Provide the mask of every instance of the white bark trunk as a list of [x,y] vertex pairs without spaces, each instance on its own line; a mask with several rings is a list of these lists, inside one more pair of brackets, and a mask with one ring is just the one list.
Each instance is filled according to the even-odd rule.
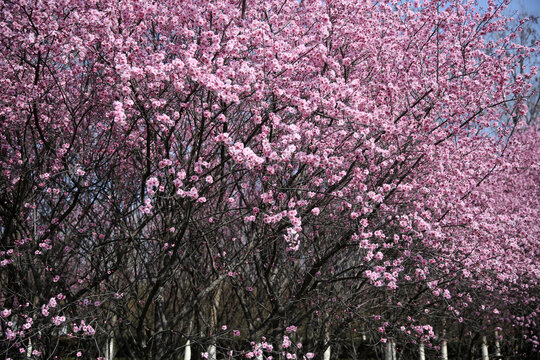
[[441,356],[442,360],[448,360],[447,342],[446,340],[443,340],[441,346]]
[[211,344],[208,348],[208,360],[216,360],[216,346],[215,344]]
[[392,360],[391,353],[391,344],[389,340],[385,345],[384,354],[384,359],[387,360]]
[[331,354],[331,346],[329,345],[326,349],[323,355],[323,359],[326,360],[330,360]]
[[482,336],[482,360],[489,360],[489,354],[487,342],[487,338],[484,334],[484,336]]
[[26,355],[27,358],[31,358],[32,356],[33,348],[31,339],[29,339],[28,344]]
[[184,354],[184,360],[191,360],[191,349],[190,340],[188,339],[186,343]]
[[[222,292],[222,288],[223,287],[219,286],[216,291],[211,309],[211,318],[209,326],[209,335],[213,335],[217,326],[217,318],[218,310],[220,303]],[[207,348],[208,356],[208,360],[217,360],[216,357],[217,356],[216,345],[215,343],[211,343]],[[212,341],[215,341],[214,337]]]
[[425,360],[425,346],[423,342],[420,342],[419,347],[419,360]]
[[114,337],[112,337],[107,341],[105,351],[105,360],[114,360],[114,358],[116,354],[116,350],[115,341]]
[[495,356],[497,357],[501,357],[501,353],[499,340],[499,336],[498,331],[495,331]]
[[395,340],[390,340],[386,343],[385,350],[385,360],[395,360],[397,359],[396,350]]
[[328,330],[327,328],[325,335],[325,341],[327,342],[328,346],[325,351],[323,355],[323,360],[330,360],[331,356],[331,346],[329,345],[330,341],[330,335]]
[[256,360],[263,360],[262,347],[260,343],[257,344],[257,349],[261,350],[261,353],[260,354],[256,356]]

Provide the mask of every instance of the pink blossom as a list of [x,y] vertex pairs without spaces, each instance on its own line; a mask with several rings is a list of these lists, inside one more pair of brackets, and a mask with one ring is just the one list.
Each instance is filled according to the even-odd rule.
[[291,344],[291,342],[288,336],[284,336],[283,339],[282,347],[284,348],[288,348]]
[[57,326],[58,326],[64,322],[65,322],[66,318],[63,316],[56,316],[52,318],[52,322]]

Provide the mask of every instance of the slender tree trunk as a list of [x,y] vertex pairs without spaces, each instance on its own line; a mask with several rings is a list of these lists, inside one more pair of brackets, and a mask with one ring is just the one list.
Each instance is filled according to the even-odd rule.
[[[217,315],[220,303],[222,292],[222,286],[220,285],[217,289],[214,298],[212,302],[211,311],[211,316],[209,330],[209,335],[214,336],[217,325]],[[217,355],[215,339],[216,338],[212,337],[213,342],[209,345],[207,350],[208,354],[208,360],[217,360]]]
[[498,331],[495,331],[495,356],[499,358],[500,356],[501,358],[501,352],[499,340],[499,336]]
[[384,360],[392,360],[391,355],[391,344],[389,340],[385,345],[384,348]]
[[331,356],[331,347],[329,343],[330,338],[329,333],[330,332],[326,331],[326,337],[325,335],[326,344],[328,344],[328,345],[323,355],[323,360],[330,360]]
[[33,357],[32,353],[33,351],[32,340],[30,339],[29,338],[28,343],[26,355],[27,358],[31,358]]
[[362,328],[362,341],[364,342],[368,341],[367,340],[366,330],[364,326]]
[[114,315],[110,323],[110,334],[105,343],[105,350],[104,352],[105,356],[105,360],[112,360],[114,359],[117,352],[116,345],[115,335],[114,332],[114,328],[116,325],[117,320],[117,316],[115,315]]
[[488,347],[487,338],[484,334],[482,337],[482,360],[489,360],[489,354]]
[[441,346],[441,354],[442,360],[448,360],[447,343],[446,339],[445,341],[444,339]]
[[395,342],[393,339],[389,339],[385,346],[384,357],[385,360],[396,360],[397,358],[396,353],[396,349]]
[[325,351],[323,355],[323,359],[326,360],[330,360],[331,354],[331,347],[329,344]]
[[442,360],[448,360],[447,339],[446,341],[446,330],[443,330],[442,336],[443,338],[441,345],[441,356]]
[[462,350],[464,335],[465,328],[463,324],[460,327],[459,336],[458,347],[457,358],[460,359],[462,358]]
[[117,352],[115,338],[113,334],[106,342],[105,355],[105,360],[113,360]]
[[420,342],[419,347],[419,360],[425,360],[425,346],[423,342]]
[[184,360],[191,360],[191,347],[190,340],[188,339],[185,346],[184,355]]
[[[191,360],[191,343],[189,338],[187,339],[184,351],[184,355],[183,360]],[[190,337],[193,329],[194,320],[194,316],[193,314],[190,320],[188,329],[187,336]]]
[[351,333],[351,340],[352,354],[352,358],[353,360],[357,360],[357,353],[356,346],[354,340],[354,335],[355,334]]
[[208,350],[208,360],[216,360],[217,358],[216,346],[214,342],[213,344],[209,345]]

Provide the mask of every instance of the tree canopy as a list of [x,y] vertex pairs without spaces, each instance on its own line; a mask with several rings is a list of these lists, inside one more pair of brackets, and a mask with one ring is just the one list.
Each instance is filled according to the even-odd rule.
[[373,345],[393,339],[407,343],[422,342],[437,347],[446,332],[475,334],[496,331],[509,341],[520,338],[520,352],[538,348],[540,297],[540,135],[527,106],[537,68],[521,65],[539,49],[515,42],[520,26],[509,31],[503,3],[493,2],[481,13],[473,1],[247,0],[194,1],[6,0],[0,6],[0,240],[0,354],[13,358],[65,356],[104,357],[104,346],[113,338],[128,357],[142,359],[180,359],[189,343],[195,357],[208,357],[208,347],[215,343],[219,357],[322,357],[327,345],[358,339]]

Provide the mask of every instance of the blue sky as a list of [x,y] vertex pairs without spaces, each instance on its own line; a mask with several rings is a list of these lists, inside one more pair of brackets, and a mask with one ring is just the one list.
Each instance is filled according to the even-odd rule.
[[524,9],[528,11],[534,15],[540,15],[540,0],[513,0],[510,5],[509,7],[516,10],[521,11]]
[[[533,15],[540,18],[540,5],[540,0],[511,0],[510,4],[504,13],[507,16],[514,16],[518,11],[518,18],[520,17],[519,14],[525,13],[529,15]],[[477,0],[480,8],[486,9],[488,0]],[[538,34],[540,31],[540,19],[539,18],[539,22],[534,26]],[[497,3],[500,1],[496,1]]]
[[[513,14],[517,9],[520,13],[524,10],[528,12],[533,15],[540,16],[540,0],[512,0],[506,12],[508,14]],[[487,0],[479,0],[480,5],[486,8],[487,6]]]

